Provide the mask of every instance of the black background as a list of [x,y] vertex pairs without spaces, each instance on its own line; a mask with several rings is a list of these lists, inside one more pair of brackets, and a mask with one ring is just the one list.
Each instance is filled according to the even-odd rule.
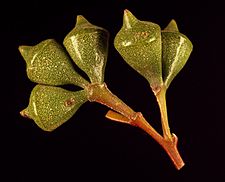
[[[131,1],[127,0],[109,1],[80,1],[74,0],[71,2],[61,1],[50,3],[38,1],[22,2],[9,2],[1,6],[1,57],[1,93],[2,101],[0,125],[1,134],[1,160],[0,181],[68,181],[84,181],[88,180],[109,181],[159,181],[168,180],[175,181],[206,180],[225,181],[225,130],[224,93],[225,89],[224,76],[224,56],[225,48],[224,44],[225,6],[224,1],[181,1],[177,3],[170,1]],[[159,132],[161,130],[159,111],[154,97],[146,81],[124,62],[113,46],[113,40],[122,25],[123,11],[127,7],[139,20],[147,20],[157,23],[163,28],[173,18],[177,21],[180,31],[188,36],[194,45],[194,49],[189,60],[184,68],[171,85],[167,93],[168,110],[171,129],[179,138],[179,150],[186,164],[182,171],[177,171],[161,147],[150,137],[139,129],[113,122],[104,118],[107,108],[96,103],[86,103],[79,110],[68,122],[53,132],[49,133],[42,131],[32,121],[22,118],[18,112],[27,106],[30,93],[35,84],[29,81],[26,75],[24,62],[18,51],[18,46],[22,44],[33,45],[45,39],[53,38],[62,43],[65,36],[74,26],[77,15],[82,14],[92,23],[105,28],[110,32],[110,43],[108,61],[105,74],[105,81],[110,89],[136,111],[141,111],[144,115]]]

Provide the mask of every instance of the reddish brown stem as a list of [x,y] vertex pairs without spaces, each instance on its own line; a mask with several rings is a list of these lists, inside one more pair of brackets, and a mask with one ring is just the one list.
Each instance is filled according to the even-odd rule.
[[137,126],[142,129],[158,142],[164,149],[169,156],[172,161],[177,169],[179,170],[180,169],[184,166],[184,163],[178,151],[177,147],[178,139],[176,135],[174,134],[172,134],[172,140],[167,139],[169,138],[164,138],[155,130],[154,129],[145,119],[140,112],[139,115],[135,121],[136,126]]
[[162,146],[169,156],[170,158],[173,162],[175,166],[178,170],[182,168],[184,165],[184,163],[178,151],[177,146],[178,139],[176,135],[174,134],[172,134],[171,139],[165,138],[160,135],[145,119],[141,113],[136,113],[136,119],[132,121],[126,118],[118,113],[112,111],[108,111],[108,112],[106,115],[107,118],[115,121],[125,123],[138,127],[142,129],[151,136]]
[[104,83],[102,84],[91,84],[86,88],[88,96],[89,101],[93,102],[97,102],[101,104],[105,105],[113,110],[114,110],[121,114],[129,119],[133,119],[135,116],[135,112],[121,100],[108,89],[106,84]]
[[178,151],[177,147],[177,143],[178,139],[174,133],[171,138],[165,137],[167,138],[165,138],[160,135],[145,119],[141,113],[133,111],[133,110],[117,97],[109,91],[105,83],[103,84],[90,84],[86,89],[89,97],[89,101],[93,102],[97,102],[103,104],[116,111],[117,112],[109,111],[106,116],[106,117],[112,120],[120,122],[129,124],[140,128],[150,135],[153,138],[162,146],[169,156],[178,170],[182,168],[184,165],[184,163]]

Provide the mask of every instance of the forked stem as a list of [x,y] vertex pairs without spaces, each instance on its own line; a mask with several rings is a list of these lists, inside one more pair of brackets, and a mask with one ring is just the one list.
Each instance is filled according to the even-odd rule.
[[158,142],[164,149],[167,153],[173,162],[175,166],[178,170],[182,168],[184,165],[184,163],[177,149],[177,143],[178,139],[175,134],[171,135],[170,140],[169,137],[163,137],[148,123],[140,112],[136,112],[134,111],[110,91],[107,87],[105,83],[101,84],[90,84],[86,89],[88,95],[89,101],[93,102],[97,102],[105,105],[115,111],[109,111],[106,115],[106,117],[112,120],[119,122],[130,124],[130,125],[138,127],[142,129]]
[[124,116],[120,115],[120,114],[110,110],[106,115],[107,118],[112,120],[115,121],[129,124],[140,128],[150,135],[152,138],[160,144],[169,156],[172,161],[177,169],[179,170],[180,169],[185,165],[181,157],[177,148],[178,139],[176,135],[174,134],[172,134],[171,139],[173,140],[170,140],[166,139],[159,134],[145,119],[141,113],[136,113],[137,116],[135,120],[133,121],[124,118]]

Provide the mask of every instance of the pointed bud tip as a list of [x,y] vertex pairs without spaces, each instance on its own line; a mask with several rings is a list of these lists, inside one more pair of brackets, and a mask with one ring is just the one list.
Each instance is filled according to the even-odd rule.
[[164,30],[164,31],[173,32],[179,32],[179,31],[176,21],[173,19],[172,19]]
[[131,13],[130,14],[132,13],[127,9],[124,10],[124,15],[127,14]]
[[31,119],[31,118],[28,113],[27,108],[25,109],[21,111],[20,110],[20,114],[21,116],[26,118]]
[[123,22],[123,26],[125,26],[127,28],[131,28],[133,24],[134,25],[138,20],[129,10],[125,9],[124,12]]
[[27,61],[29,58],[28,59],[30,51],[32,48],[32,46],[19,46],[18,50],[19,48],[19,51],[26,62],[27,62]]
[[18,46],[20,47],[18,48],[21,54],[23,55],[28,53],[32,47],[33,46],[28,46],[20,45],[22,46]]
[[80,15],[78,15],[76,21],[76,26],[79,25],[86,24],[90,24],[90,23],[84,16]]

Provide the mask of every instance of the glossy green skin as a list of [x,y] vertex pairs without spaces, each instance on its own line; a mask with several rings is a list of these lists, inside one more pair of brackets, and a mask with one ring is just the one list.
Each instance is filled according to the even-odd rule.
[[27,74],[30,80],[37,83],[51,85],[55,85],[74,84],[83,87],[88,82],[76,73],[71,63],[70,59],[63,48],[53,39],[48,39],[34,46],[20,46],[19,49],[21,53],[27,64]]
[[[19,49],[27,64],[27,75],[33,81],[43,85],[37,85],[32,91],[28,107],[20,112],[24,116],[33,119],[40,128],[47,131],[52,131],[68,120],[77,110],[81,105],[89,99],[91,101],[97,101],[107,105],[106,102],[109,92],[103,83],[104,81],[104,71],[107,58],[108,46],[108,32],[104,29],[91,24],[81,16],[78,16],[76,26],[66,37],[64,41],[65,46],[70,55],[75,62],[89,77],[92,83],[91,85],[77,73],[75,71],[66,52],[55,40],[51,39],[46,40],[34,46],[20,46]],[[186,62],[192,50],[192,45],[189,39],[179,32],[175,21],[173,19],[168,26],[161,32],[160,27],[156,24],[150,22],[140,21],[133,16],[130,12],[126,10],[124,16],[124,21],[123,26],[115,38],[115,47],[125,60],[132,67],[148,80],[155,94],[165,85],[167,89],[173,79],[182,68]],[[63,89],[56,86],[66,84],[74,84],[86,89],[80,91],[74,92]],[[129,110],[123,110],[125,107],[117,103],[117,109],[121,107],[120,111],[129,112],[134,112]],[[118,102],[118,98],[112,96],[109,106],[110,107],[112,102]]]
[[51,131],[55,129],[71,118],[83,103],[87,101],[87,96],[85,91],[83,90],[74,92],[63,89],[58,87],[39,85],[36,85],[38,86],[35,86],[31,93],[29,104],[27,108],[26,109],[22,111],[22,115],[29,118],[33,119],[38,126],[42,129],[46,131]]
[[65,38],[63,43],[71,57],[80,69],[81,69],[87,74],[90,79],[92,83],[103,83],[104,81],[104,74],[108,51],[108,42],[109,36],[108,32],[104,29],[91,24],[83,17],[82,16],[78,16],[77,18],[77,22],[75,27]]
[[184,35],[178,32],[168,32],[164,31],[166,32],[162,32],[162,51],[163,55],[162,59],[163,71],[163,79],[166,87],[168,88],[171,82],[184,66],[186,63],[192,51],[193,47],[193,46],[190,40]]
[[116,36],[114,42],[115,47],[117,50],[128,64],[148,80],[153,90],[157,90],[163,83],[162,76],[162,64],[161,60],[162,54],[161,31],[160,27],[156,24],[150,22],[140,21],[133,16],[129,11],[126,11],[124,15],[124,21],[123,25],[121,29]]
[[179,32],[176,22],[173,19],[162,32],[159,26],[153,23],[138,20],[132,13],[125,9],[123,24],[121,29],[116,36],[114,43],[115,47],[127,63],[137,71],[148,80],[152,89],[155,94],[161,89],[164,84],[167,89],[174,78],[180,71],[183,67],[187,61],[193,48],[191,41],[184,35]]

